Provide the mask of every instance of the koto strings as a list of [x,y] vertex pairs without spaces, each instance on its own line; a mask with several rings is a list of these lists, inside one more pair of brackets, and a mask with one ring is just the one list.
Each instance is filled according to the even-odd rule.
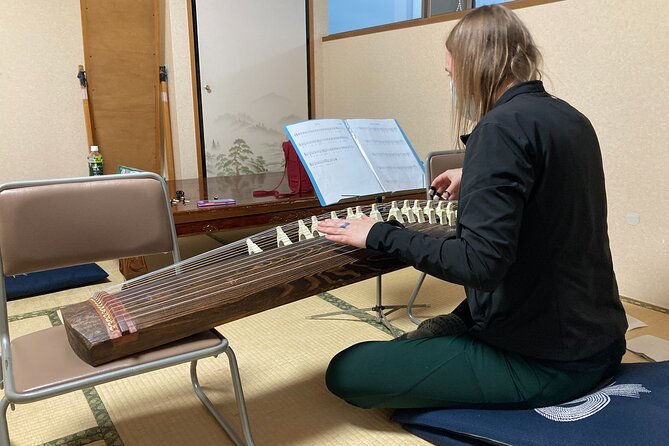
[[[238,241],[115,286],[94,295],[103,299],[107,296],[113,297],[106,305],[111,311],[133,317],[135,324],[163,322],[189,313],[188,303],[194,304],[209,297],[214,297],[224,291],[230,291],[242,288],[249,293],[255,290],[284,283],[286,276],[293,272],[308,270],[310,264],[308,260],[317,247],[332,246],[334,254],[329,257],[334,262],[337,257],[344,256],[360,249],[347,246],[337,245],[324,238],[317,237],[307,240],[312,243],[296,242],[289,254],[276,261],[264,255],[261,260],[258,253],[249,255],[244,239]],[[275,253],[279,251],[275,229],[269,229],[249,238],[264,252]],[[295,241],[298,236],[298,221],[281,226],[285,233]],[[390,203],[379,204],[379,211],[386,213]],[[349,211],[341,210],[336,213],[337,218],[345,218]],[[330,213],[318,216],[318,221],[333,217]],[[246,271],[251,266],[256,268],[252,271]],[[259,263],[265,263],[265,267],[258,267]],[[367,213],[370,206],[364,206]]]

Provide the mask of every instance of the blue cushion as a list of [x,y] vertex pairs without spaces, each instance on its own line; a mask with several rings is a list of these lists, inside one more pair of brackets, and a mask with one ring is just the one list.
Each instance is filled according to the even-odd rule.
[[92,263],[44,271],[5,277],[6,294],[8,300],[40,294],[98,282],[108,277],[108,273],[96,264]]
[[437,445],[465,445],[500,444],[548,446],[567,445],[669,445],[669,424],[666,419],[669,414],[669,360],[664,362],[623,364],[615,382],[587,396],[562,405],[538,409],[522,410],[429,409],[401,409],[394,412],[392,419],[400,423],[409,431]]

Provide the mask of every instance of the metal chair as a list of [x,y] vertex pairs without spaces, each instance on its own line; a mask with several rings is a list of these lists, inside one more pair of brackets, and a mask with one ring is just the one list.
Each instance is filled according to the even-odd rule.
[[[446,150],[442,151],[433,151],[428,153],[425,160],[426,176],[426,191],[427,197],[429,200],[429,188],[431,183],[435,178],[446,170],[460,168],[463,166],[465,153],[464,150]],[[426,273],[421,273],[407,304],[407,311],[409,319],[416,324],[420,324],[421,320],[415,317],[413,313],[413,309],[415,305],[415,301],[422,285],[426,277]]]
[[[6,413],[9,405],[28,403],[183,363],[190,362],[191,381],[196,394],[203,404],[236,445],[254,445],[236,359],[227,339],[213,329],[170,344],[94,367],[81,360],[69,346],[63,324],[10,339],[5,284],[6,276],[104,260],[166,252],[172,252],[175,263],[181,259],[166,184],[162,177],[151,173],[133,174],[8,183],[0,186],[0,270],[5,274],[0,280],[0,334],[4,396],[0,401],[0,445],[10,445]],[[227,422],[201,389],[197,375],[197,360],[221,354],[227,355],[244,438]]]

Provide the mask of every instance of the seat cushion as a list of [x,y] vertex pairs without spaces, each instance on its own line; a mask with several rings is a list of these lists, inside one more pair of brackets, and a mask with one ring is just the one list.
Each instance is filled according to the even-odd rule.
[[[60,325],[18,337],[11,342],[13,377],[12,391],[19,393],[40,390],[55,384],[69,384],[79,379],[101,378],[101,382],[109,381],[118,377],[109,375],[113,373],[128,376],[144,371],[143,365],[167,358],[182,358],[185,354],[196,352],[202,357],[222,353],[227,347],[227,341],[215,330],[209,330],[169,344],[94,367],[81,360],[74,352],[68,342],[64,326]],[[174,359],[173,363],[184,362],[194,359],[189,357],[181,360]]]
[[93,263],[89,264],[80,265],[24,274],[20,274],[6,277],[5,282],[7,299],[9,300],[66,289],[98,282],[102,281],[108,277],[108,273],[96,264]]
[[669,360],[664,362],[623,364],[613,383],[582,398],[557,406],[526,410],[424,409],[404,409],[395,411],[391,419],[402,424],[405,429],[437,445],[459,445],[500,444],[545,446],[558,445],[618,446],[623,445],[666,445],[669,437],[669,425],[666,421],[669,410]]

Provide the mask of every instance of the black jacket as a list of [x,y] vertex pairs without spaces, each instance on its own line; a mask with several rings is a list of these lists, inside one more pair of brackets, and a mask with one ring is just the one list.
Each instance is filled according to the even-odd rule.
[[474,325],[469,329],[472,335],[494,346],[531,357],[553,361],[575,361],[591,358],[617,344],[616,354],[624,352],[624,336],[627,324],[614,275],[607,231],[607,205],[601,154],[595,132],[588,119],[567,103],[546,93],[540,81],[531,81],[509,89],[463,140],[466,145],[458,212],[457,239],[445,240],[386,224],[375,224],[368,237],[366,247],[394,254],[416,268],[448,281],[464,285]]

